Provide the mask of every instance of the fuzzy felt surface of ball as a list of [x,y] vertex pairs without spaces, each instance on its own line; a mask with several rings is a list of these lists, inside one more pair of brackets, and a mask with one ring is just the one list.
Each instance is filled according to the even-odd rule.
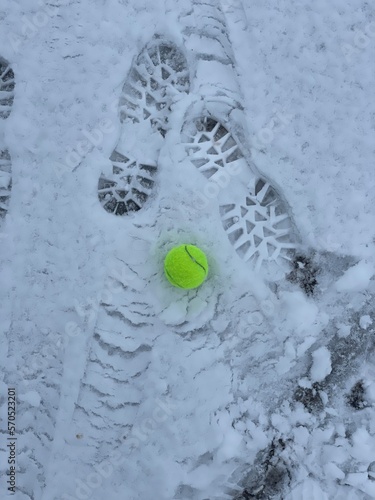
[[173,286],[184,289],[191,289],[199,287],[206,279],[208,272],[208,262],[205,253],[200,249],[194,245],[188,244],[182,244],[170,250],[166,256],[164,262],[164,269],[165,275],[168,280]]

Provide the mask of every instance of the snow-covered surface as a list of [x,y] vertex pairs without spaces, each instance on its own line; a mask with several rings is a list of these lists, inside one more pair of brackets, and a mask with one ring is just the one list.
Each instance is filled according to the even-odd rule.
[[[6,493],[6,387],[17,388],[17,499],[52,500],[68,499],[193,500],[240,498],[307,500],[375,499],[375,482],[371,479],[375,461],[374,270],[375,206],[373,64],[375,19],[371,4],[364,1],[302,2],[163,0],[70,2],[62,0],[52,3],[0,2],[0,55],[11,64],[17,81],[11,115],[0,121],[0,151],[10,151],[12,182],[8,214],[0,227],[1,431],[1,499]],[[291,282],[273,268],[256,273],[227,237],[218,205],[242,202],[258,171],[278,190],[277,206],[288,207],[300,253],[312,259],[318,283],[313,294],[297,286],[304,262]],[[144,123],[121,123],[118,113],[122,87],[136,58],[156,33],[171,41],[186,58],[190,78],[188,91],[167,90],[171,108],[165,138]],[[249,168],[233,174],[213,196],[203,175],[192,162],[184,142],[193,122],[204,113],[221,120],[237,141]],[[98,199],[98,178],[112,174],[110,158],[114,149],[159,167],[154,188],[140,211],[117,217],[104,210]],[[194,242],[207,253],[211,267],[207,282],[196,291],[176,290],[165,280],[162,270],[163,256],[175,243]],[[9,188],[8,172],[0,175],[0,190]]]
[[329,350],[324,346],[323,346],[318,349],[312,353],[313,363],[311,369],[311,382],[321,382],[331,373],[332,369],[331,362],[331,358]]

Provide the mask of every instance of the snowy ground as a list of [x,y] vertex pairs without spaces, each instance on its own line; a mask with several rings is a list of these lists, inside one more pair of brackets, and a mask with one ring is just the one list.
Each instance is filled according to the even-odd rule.
[[[360,0],[310,3],[212,0],[98,1],[86,2],[59,0],[51,4],[21,0],[13,4],[0,3],[0,183],[1,473],[1,499],[7,495],[7,387],[17,388],[17,500],[108,499],[212,500],[237,499],[333,500],[375,498],[374,228],[375,214],[373,59],[375,39],[375,15],[370,3]],[[174,244],[195,243],[207,252],[210,265],[209,279],[196,291],[181,291],[170,286],[161,272],[164,255]],[[113,181],[126,196],[113,202]]]

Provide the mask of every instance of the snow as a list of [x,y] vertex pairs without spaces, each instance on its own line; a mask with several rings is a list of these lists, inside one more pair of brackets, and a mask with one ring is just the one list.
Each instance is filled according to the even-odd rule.
[[19,395],[18,398],[21,401],[27,402],[28,404],[32,406],[37,407],[39,406],[41,402],[41,398],[39,394],[35,391],[29,391],[29,392],[22,394]]
[[359,320],[360,326],[361,328],[365,330],[369,328],[368,327],[372,325],[373,322],[370,316],[368,315],[364,315],[360,317],[360,322]]
[[350,335],[351,330],[351,326],[349,325],[340,323],[338,326],[338,334],[340,337],[344,337],[344,338]]
[[[15,96],[10,117],[0,120],[0,151],[10,150],[11,172],[0,170],[0,192],[11,190],[6,219],[0,218],[0,333],[1,475],[6,474],[6,387],[17,387],[17,500],[100,499],[233,500],[245,489],[268,498],[295,500],[362,500],[375,497],[375,484],[369,477],[374,459],[375,366],[373,353],[375,177],[373,167],[373,89],[372,58],[375,36],[373,7],[363,0],[323,2],[186,0],[94,1],[88,6],[82,1],[0,3],[0,56],[9,61],[15,73]],[[285,278],[286,270],[278,264],[259,270],[244,258],[239,239],[232,241],[219,207],[235,204],[240,218],[257,179],[258,171],[279,193],[276,203],[284,219],[285,240],[293,233],[293,244],[318,267],[314,293]],[[156,32],[183,51],[189,78],[188,93],[168,86],[168,106],[156,113],[158,120],[167,111],[166,137],[144,120],[137,124],[119,119],[119,101],[130,67]],[[140,210],[120,217],[106,211],[98,200],[98,178],[114,173],[110,156],[114,150],[145,165],[158,165],[152,190]],[[208,178],[192,160],[197,157],[184,144],[201,115],[221,121],[243,156]],[[176,290],[163,277],[163,258],[172,245],[193,242],[206,251],[211,269],[207,280],[198,290]],[[241,221],[226,219],[226,224],[246,228],[247,215]],[[127,175],[139,176],[142,171],[128,164]],[[0,498],[7,498],[5,481],[0,482]],[[350,392],[362,380],[364,394]]]
[[310,373],[310,375],[312,382],[320,382],[324,380],[332,371],[331,357],[330,351],[325,347],[323,346],[313,352],[312,355],[313,361]]
[[371,279],[375,274],[373,263],[364,260],[347,270],[344,274],[336,283],[336,288],[338,292],[359,291],[366,290],[368,287]]

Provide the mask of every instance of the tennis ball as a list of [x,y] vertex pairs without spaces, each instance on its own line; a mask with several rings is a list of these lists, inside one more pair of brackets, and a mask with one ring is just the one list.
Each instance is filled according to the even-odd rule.
[[208,264],[206,256],[203,251],[193,245],[187,244],[183,244],[170,250],[166,256],[164,262],[164,268],[165,274],[169,282],[174,286],[184,289],[191,289],[199,287],[204,281],[208,273]]

